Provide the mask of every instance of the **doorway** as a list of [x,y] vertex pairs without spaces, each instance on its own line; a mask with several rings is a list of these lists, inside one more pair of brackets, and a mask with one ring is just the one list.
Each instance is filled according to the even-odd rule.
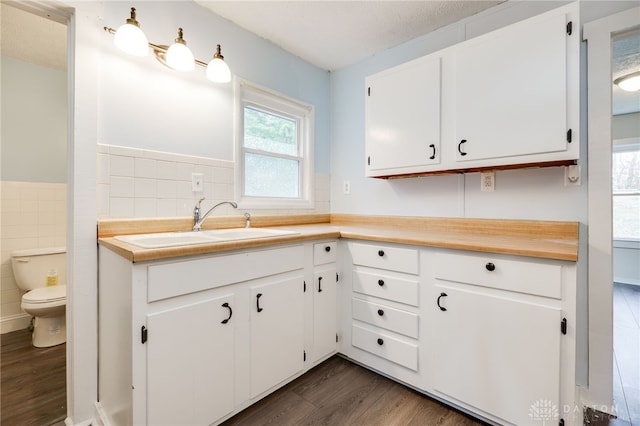
[[[612,193],[613,219],[613,334],[614,340],[613,361],[613,398],[619,420],[640,426],[640,91],[628,91],[621,89],[622,85],[613,84],[612,93]],[[634,73],[640,72],[640,28],[612,37],[612,78],[614,82]]]
[[[2,354],[2,421],[19,424],[49,424],[66,418],[66,344],[48,348],[35,348],[31,345],[30,326],[31,318],[20,309],[22,293],[15,284],[10,257],[14,250],[67,246],[67,222],[68,81],[67,70],[67,25],[56,20],[22,9],[20,3],[10,4],[1,2],[2,103],[1,202],[2,207],[0,256],[2,264],[1,324]],[[10,414],[21,416],[9,419]]]

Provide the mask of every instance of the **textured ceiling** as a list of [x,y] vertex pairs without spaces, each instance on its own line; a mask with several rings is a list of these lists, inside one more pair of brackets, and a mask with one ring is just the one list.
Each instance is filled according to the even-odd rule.
[[[613,80],[619,77],[633,72],[640,71],[640,30],[633,33],[627,34],[617,39],[613,43],[613,53],[612,76]],[[626,92],[615,85],[613,87],[613,97],[614,101],[613,110],[614,115],[636,112],[640,111],[640,91],[636,92]]]
[[505,0],[487,1],[425,1],[419,0],[403,1],[225,1],[193,0],[221,16],[323,69],[334,70],[347,66],[387,49],[479,12],[500,3]]
[[3,2],[0,4],[1,24],[1,37],[0,50],[3,55],[50,68],[61,70],[67,70],[67,30],[66,25],[53,21],[8,5]]

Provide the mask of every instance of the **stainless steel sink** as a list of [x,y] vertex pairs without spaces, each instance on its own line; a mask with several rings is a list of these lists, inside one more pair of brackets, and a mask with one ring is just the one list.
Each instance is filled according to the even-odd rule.
[[119,236],[113,237],[117,240],[143,248],[157,248],[189,245],[230,241],[273,237],[298,234],[298,232],[285,230],[260,228],[234,228],[230,229],[224,229],[193,232],[177,232],[165,233],[143,234]]

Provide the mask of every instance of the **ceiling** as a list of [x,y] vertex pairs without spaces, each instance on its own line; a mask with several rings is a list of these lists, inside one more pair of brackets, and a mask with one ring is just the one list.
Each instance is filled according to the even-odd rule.
[[308,0],[286,1],[227,1],[193,0],[197,3],[241,27],[266,39],[299,57],[323,69],[334,70],[353,64],[361,60],[491,7],[506,0],[481,1],[435,0],[353,1],[312,1]]
[[[640,70],[640,30],[622,35],[615,40],[614,39],[612,53],[613,58],[612,69],[612,79],[614,80],[619,77]],[[636,92],[625,92],[617,86],[613,84],[613,115],[623,114],[640,111],[640,91]]]
[[[502,1],[295,1],[283,2],[266,0],[260,1],[219,1],[193,0],[240,26],[280,46],[284,49],[324,69],[333,70],[355,63],[370,56],[497,4]],[[16,8],[1,2],[1,54],[40,65],[61,70],[66,69],[66,26]],[[640,68],[640,31],[617,38],[613,44],[613,79]],[[640,111],[640,92],[629,93],[613,87],[613,115]]]

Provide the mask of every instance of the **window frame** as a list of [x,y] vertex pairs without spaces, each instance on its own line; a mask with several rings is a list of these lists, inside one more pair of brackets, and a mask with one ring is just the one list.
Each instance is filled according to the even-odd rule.
[[[235,90],[236,94],[235,147],[235,162],[236,168],[235,185],[235,198],[239,208],[266,209],[314,209],[314,203],[314,120],[315,110],[313,106],[250,82],[245,80],[237,79]],[[251,153],[281,159],[297,159],[299,163],[298,178],[299,198],[249,196],[245,195],[245,153]],[[244,107],[248,107],[296,121],[297,143],[298,157],[250,148],[244,148]]]
[[[635,196],[640,196],[640,190],[632,191],[617,191],[612,188],[612,236],[615,241],[640,241],[640,238],[633,236],[618,236],[614,234],[615,222],[615,216],[613,213],[615,203],[615,199],[620,197]],[[624,152],[640,152],[640,137],[632,137],[634,138],[618,139],[614,140],[612,146],[612,154]],[[612,168],[612,178],[614,171],[612,166]]]

